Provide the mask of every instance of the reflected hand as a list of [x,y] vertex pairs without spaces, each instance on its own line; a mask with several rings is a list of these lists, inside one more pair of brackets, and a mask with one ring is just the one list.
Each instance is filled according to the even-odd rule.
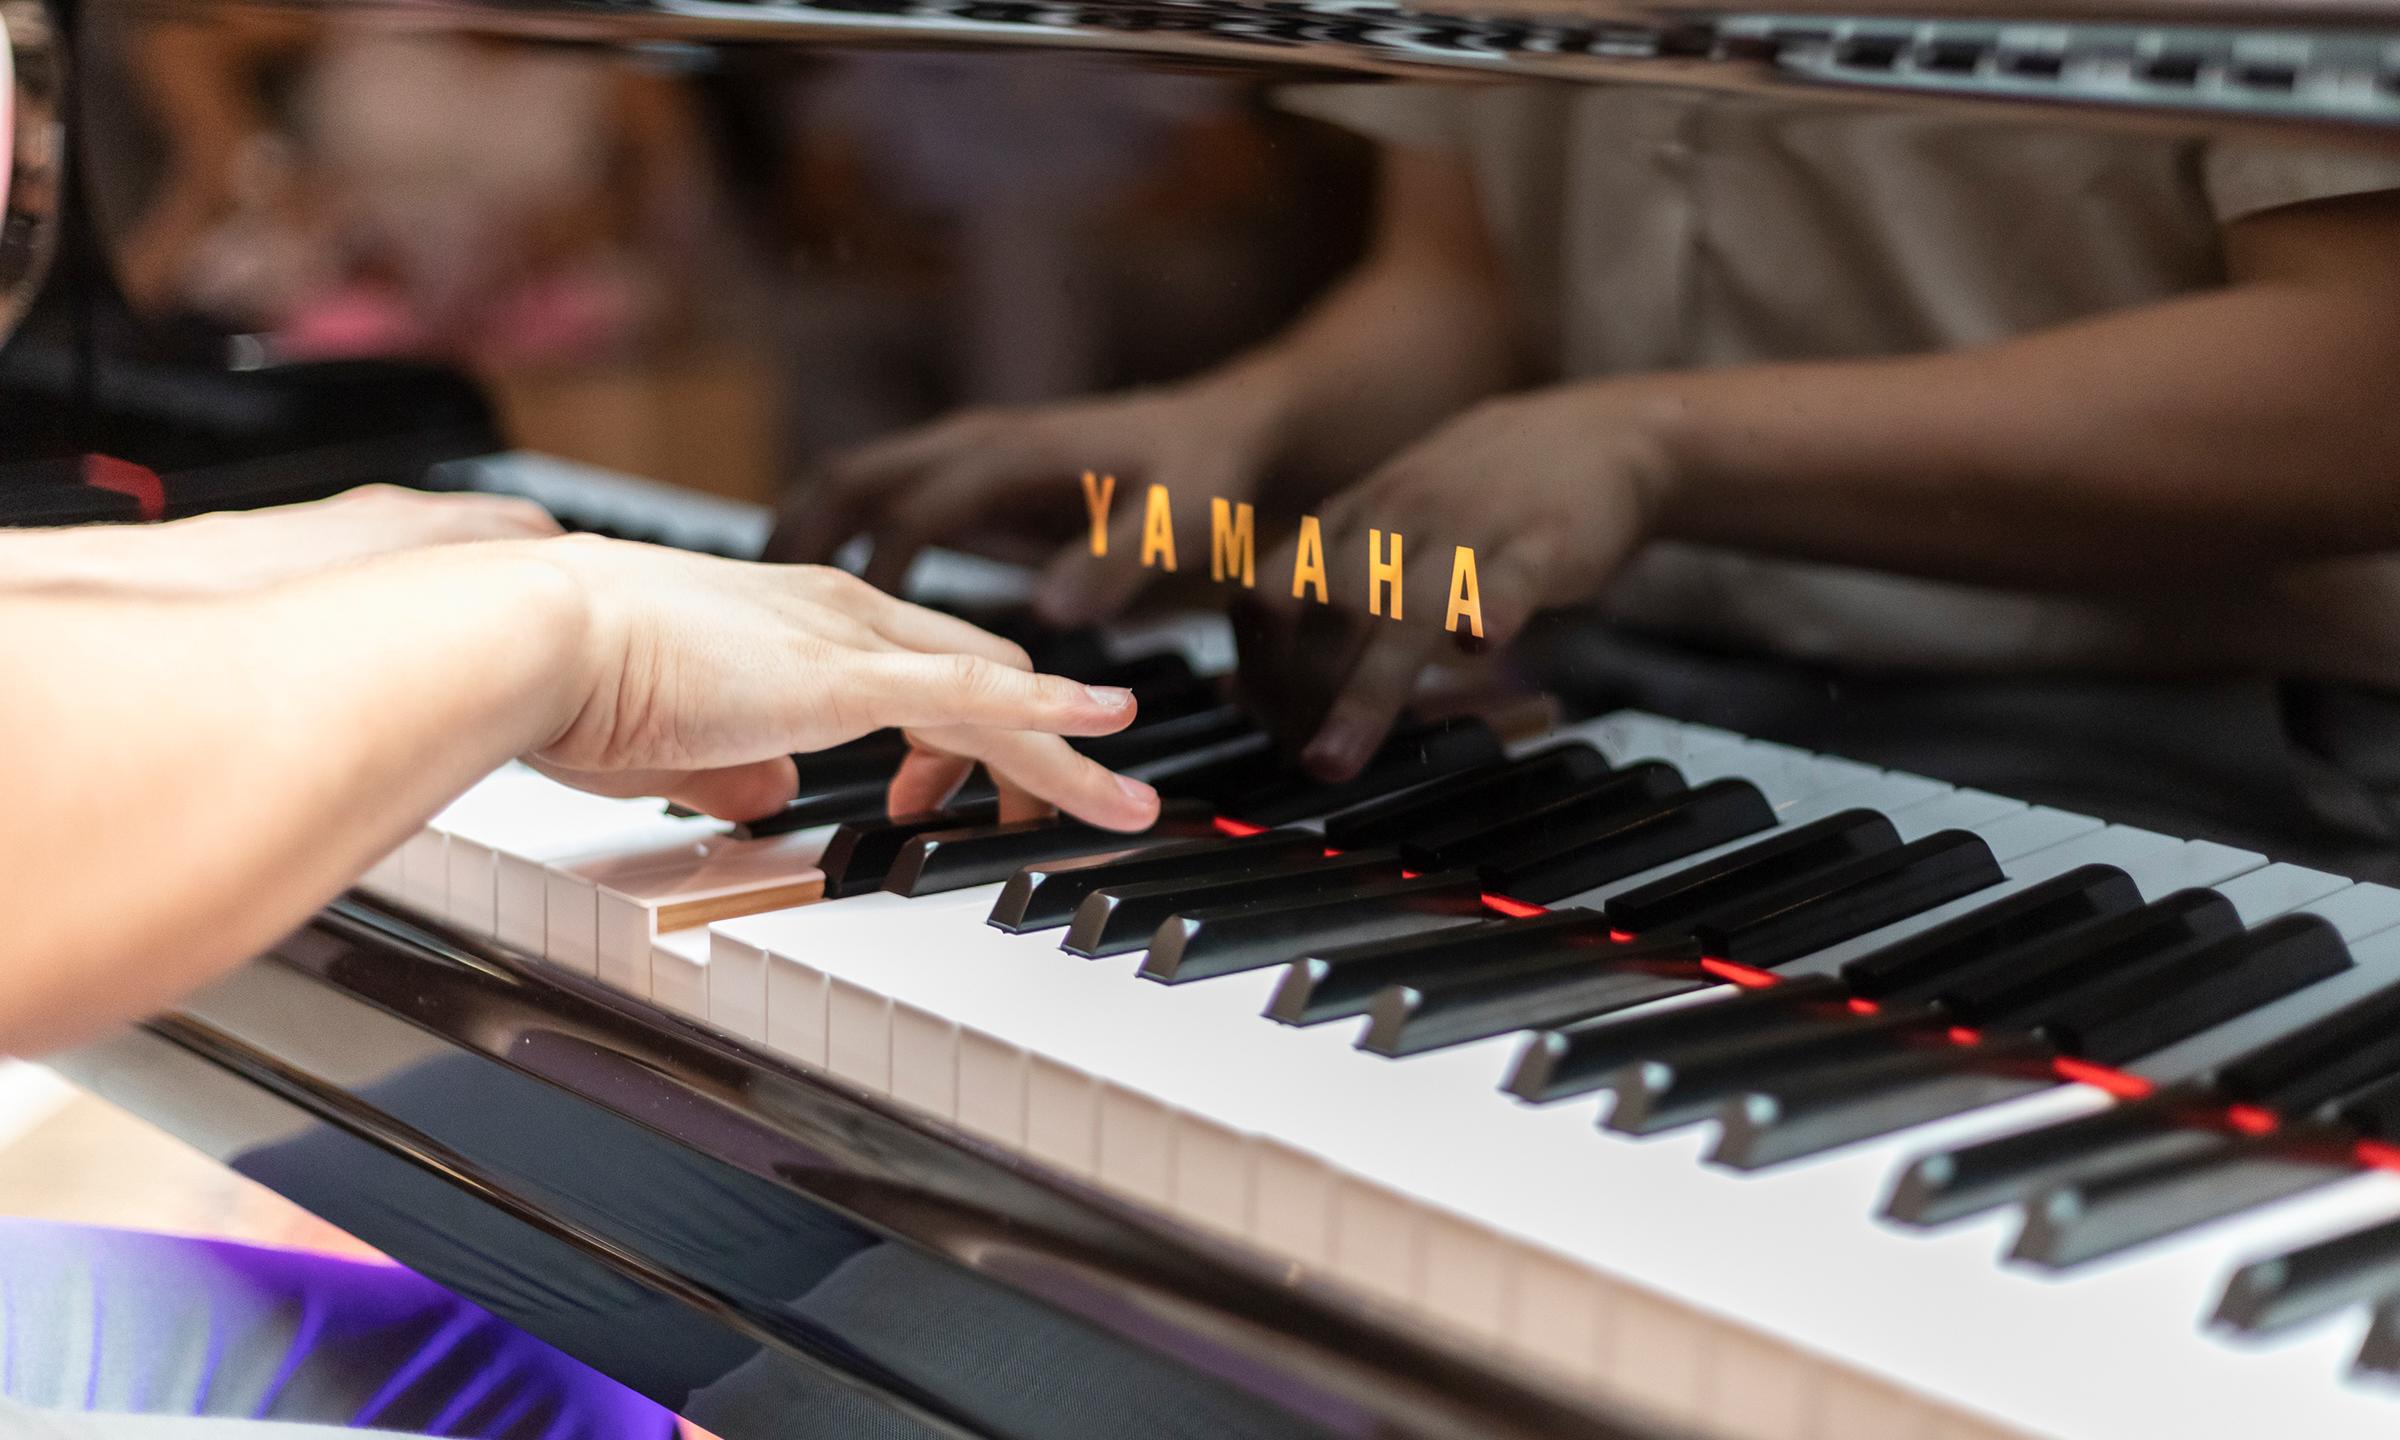
[[[1172,498],[1178,535],[1206,534],[1210,499],[1252,499],[1275,446],[1272,398],[1250,383],[1210,381],[1171,388],[1019,409],[966,411],[910,433],[864,446],[835,459],[789,504],[764,556],[770,560],[819,564],[855,534],[875,537],[867,578],[882,589],[897,590],[917,553],[932,543],[997,553],[1034,546],[1052,552],[1034,600],[1041,617],[1059,626],[1092,623],[1121,611],[1153,575],[1137,563],[1147,486],[1164,485]],[[1092,555],[1087,539],[1089,515],[1079,477],[1086,471],[1117,477],[1106,559]]]
[[[1644,537],[1667,471],[1655,405],[1604,383],[1552,389],[1484,402],[1451,420],[1331,501],[1320,513],[1331,605],[1291,597],[1296,539],[1260,566],[1261,623],[1243,635],[1245,673],[1275,675],[1278,692],[1328,697],[1302,753],[1307,768],[1326,779],[1346,778],[1362,768],[1408,702],[1422,671],[1445,654],[1508,645],[1537,610],[1586,598],[1603,585]],[[1381,616],[1369,614],[1369,531],[1382,532],[1387,560],[1393,535],[1401,536],[1402,582],[1397,620],[1386,589]],[[1459,546],[1472,550],[1481,635],[1472,611],[1453,608]]]
[[1144,829],[1158,814],[1156,793],[1077,754],[1060,737],[1111,734],[1132,721],[1136,708],[1131,692],[1033,673],[1022,649],[959,620],[900,601],[838,570],[750,564],[580,535],[529,547],[571,580],[585,615],[583,658],[564,713],[530,761],[557,779],[607,795],[663,795],[731,820],[766,814],[792,799],[796,779],[786,755],[822,749],[886,727],[902,728],[915,749],[893,784],[895,808],[917,809],[939,803],[977,761],[991,770],[1011,819],[1050,803],[1108,829]]

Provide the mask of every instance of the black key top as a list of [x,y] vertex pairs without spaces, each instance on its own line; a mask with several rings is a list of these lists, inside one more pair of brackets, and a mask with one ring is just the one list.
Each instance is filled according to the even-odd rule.
[[2194,1104],[2191,1096],[2153,1095],[2061,1122],[1946,1151],[1918,1156],[1903,1169],[1883,1210],[1888,1219],[1926,1227],[1973,1215],[2019,1200],[2038,1186],[2098,1166],[2129,1166],[2212,1147],[2222,1132],[2218,1108]]
[[1838,1019],[1798,1016],[1785,1026],[1729,1042],[1653,1054],[1630,1063],[1605,1081],[1617,1098],[1607,1117],[1606,1127],[1623,1134],[1648,1135],[1708,1118],[1729,1098],[1779,1077],[1861,1057],[1889,1054],[1902,1046],[1936,1044],[1922,1034],[1925,1019],[1915,1012],[1888,1012],[1871,1016],[1845,1015]]
[[1129,767],[1127,772],[1153,785],[1163,797],[1207,802],[1225,814],[1228,799],[1255,792],[1262,785],[1288,774],[1289,766],[1265,733],[1243,735],[1187,754],[1164,757]]
[[1114,686],[1134,690],[1146,710],[1153,701],[1197,689],[1214,689],[1214,682],[1197,674],[1186,655],[1179,651],[1167,650],[1146,653],[1119,660],[1104,659],[1079,666],[1077,671],[1051,671],[1085,683]]
[[1539,802],[1520,804],[1507,814],[1454,817],[1452,823],[1428,823],[1401,840],[1401,849],[1412,865],[1424,870],[1485,861],[1486,857],[1543,843],[1527,853],[1546,856],[1574,841],[1557,837],[1560,826],[1590,829],[1598,822],[1612,820],[1684,790],[1683,777],[1669,765],[1647,760],[1574,785],[1559,788]]
[[882,820],[844,822],[829,840],[819,865],[825,875],[825,897],[838,898],[881,889],[901,849],[917,836],[933,832],[997,823],[998,802],[987,801]]
[[1494,913],[1483,903],[1481,881],[1472,873],[1453,871],[1364,885],[1352,894],[1332,899],[1249,900],[1182,911],[1169,917],[1152,936],[1140,973],[1148,979],[1177,983],[1294,961],[1309,951],[1356,945],[1492,919]]
[[798,779],[796,798],[804,799],[833,790],[853,788],[861,782],[887,782],[909,748],[901,731],[888,729],[872,732],[845,743],[814,752],[792,756]]
[[1668,795],[1632,810],[1607,815],[1590,808],[1574,816],[1555,816],[1546,833],[1523,838],[1512,850],[1492,855],[1482,866],[1495,885],[1510,895],[1541,903],[1564,899],[1773,827],[1773,809],[1753,785],[1724,779],[1688,791]]
[[881,818],[886,812],[890,774],[858,780],[801,797],[771,815],[737,825],[732,833],[743,839],[767,838],[825,825],[835,825]]
[[1891,822],[1869,810],[1852,810],[1833,815],[1695,865],[1613,897],[1603,908],[1614,926],[1630,933],[1662,932],[1682,926],[1705,911],[1773,886],[1812,875],[1859,857],[1897,849],[1901,842]]
[[1131,855],[1083,855],[1026,865],[1010,878],[986,923],[1013,934],[1068,925],[1086,896],[1112,886],[1213,874],[1242,873],[1267,865],[1323,858],[1322,837],[1303,830],[1277,830],[1238,838],[1221,835],[1162,846]]
[[1480,766],[1389,797],[1369,801],[1328,817],[1324,827],[1326,842],[1338,848],[1353,849],[1403,844],[1433,824],[1488,824],[1539,805],[1610,772],[1611,767],[1594,746],[1579,742],[1552,747],[1521,759]]
[[2037,1031],[2067,1053],[2104,1065],[2121,1065],[2250,1011],[2349,968],[2351,959],[2337,931],[2325,919],[2289,914],[2190,956],[2160,959],[2075,988],[2045,1009]]
[[1872,853],[1686,914],[1678,925],[1691,943],[1635,945],[1598,958],[1579,949],[1539,954],[1512,963],[1421,975],[1377,997],[1361,1048],[1395,1057],[1523,1029],[1548,1027],[1686,990],[1713,978],[1698,965],[1702,957],[1767,969],[1999,882],[2000,872],[1981,838],[1967,831],[1945,831],[1887,851]]
[[1697,1004],[1648,1016],[1595,1018],[1533,1035],[1515,1061],[1503,1088],[1523,1099],[1542,1102],[1596,1092],[1621,1068],[1673,1048],[1707,1043],[1732,1044],[1779,1029],[1798,1018],[1839,1010],[1847,989],[1833,977],[1819,976],[1741,993],[1717,1003]]
[[1365,1013],[1379,991],[1428,970],[1497,963],[1525,954],[1568,946],[1598,950],[1614,945],[1606,917],[1592,910],[1568,909],[1522,919],[1499,919],[1386,941],[1330,949],[1305,957],[1293,965],[1264,1013],[1290,1024],[1309,1024]]
[[2211,1323],[2222,1328],[2252,1335],[2271,1334],[2356,1305],[2400,1293],[2400,1218],[2312,1244],[2285,1254],[2248,1263],[2231,1276]]
[[2055,1053],[2036,1039],[1981,1045],[1978,1068],[1961,1072],[1954,1057],[1931,1046],[1777,1083],[1774,1092],[1751,1092],[1729,1100],[1719,1116],[1720,1136],[1708,1160],[1739,1170],[1759,1169],[2007,1100],[2058,1084],[2050,1065]]
[[923,833],[905,843],[890,870],[884,889],[906,896],[918,896],[1002,881],[1029,864],[1076,855],[1130,852],[1217,833],[1206,806],[1185,802],[1163,804],[1160,819],[1147,831],[1129,835],[1058,817]]
[[1061,949],[1090,958],[1144,949],[1163,923],[1179,910],[1246,898],[1261,900],[1327,898],[1353,891],[1362,884],[1400,875],[1398,856],[1390,850],[1370,850],[1329,857],[1322,855],[1244,867],[1227,867],[1211,874],[1108,887],[1092,893],[1081,903]]
[[1874,1000],[1925,998],[1936,992],[1940,980],[1967,964],[2063,933],[2090,920],[2137,909],[2143,902],[2138,888],[2125,873],[2110,866],[2089,865],[2055,876],[1845,963],[1840,974],[1858,995]]
[[2296,1114],[2306,1113],[2400,1070],[2400,984],[2380,990],[2254,1050],[2219,1068],[2211,1078],[2213,1090],[2229,1098]]
[[2305,1138],[2287,1133],[2263,1138],[2227,1137],[2208,1150],[2049,1186],[2028,1202],[2026,1222],[2009,1257],[2053,1269],[2064,1268],[2160,1239],[2197,1225],[2304,1192],[2355,1173],[2343,1136],[2328,1136],[2323,1146],[2311,1146]]
[[1351,780],[1328,784],[1294,771],[1224,802],[1226,813],[1248,822],[1271,826],[1342,809],[1503,758],[1503,748],[1497,736],[1481,721],[1465,720],[1442,723],[1391,738],[1363,771]]
[[1933,1002],[1970,1025],[2029,1025],[2037,1022],[2068,987],[2092,984],[2104,977],[2149,969],[2241,933],[2241,921],[2228,900],[2212,891],[2194,889],[2173,894],[2140,910],[2089,921],[2062,934],[1988,955],[1928,984],[1899,992],[1903,998],[1914,998],[1917,990],[1931,990]]

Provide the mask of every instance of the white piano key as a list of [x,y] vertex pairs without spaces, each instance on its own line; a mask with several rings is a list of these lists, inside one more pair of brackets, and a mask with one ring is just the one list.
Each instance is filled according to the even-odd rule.
[[711,957],[710,939],[704,927],[694,927],[660,934],[649,947],[649,972],[642,990],[659,1007],[696,1020],[708,1020],[708,969]]
[[[532,843],[494,843],[495,936],[505,944],[534,955],[552,959],[588,975],[596,969],[596,939],[586,938],[567,961],[549,953],[550,903],[554,866],[600,861],[625,852],[653,852],[663,845],[677,845],[713,830],[707,822],[670,817],[646,806],[622,813],[611,828],[551,836]],[[587,885],[579,891],[583,903],[563,910],[561,922],[584,937],[596,937],[596,903]]]
[[1170,1113],[1169,1158],[1172,1174],[1168,1205],[1173,1214],[1217,1233],[1244,1236],[1250,1228],[1250,1205],[1254,1187],[1254,1146],[1250,1138],[1178,1111]]
[[830,975],[826,991],[827,1069],[835,1075],[879,1095],[891,1090],[891,1000],[875,989]]
[[958,1104],[958,1037],[956,1025],[938,1012],[894,1002],[889,1013],[891,1097],[947,1121],[956,1117]]
[[1164,1210],[1172,1204],[1174,1178],[1172,1128],[1173,1114],[1168,1108],[1148,1096],[1116,1087],[1103,1087],[1097,1098],[1096,1175],[1113,1192]]
[[718,932],[709,931],[707,1015],[713,1025],[726,1033],[757,1043],[768,1044],[767,957],[763,951]]
[[825,877],[817,865],[832,829],[828,827],[757,840],[714,837],[663,854],[659,863],[630,871],[612,866],[594,877],[596,975],[605,982],[640,994],[652,942],[658,934],[746,914],[807,904],[821,898]]

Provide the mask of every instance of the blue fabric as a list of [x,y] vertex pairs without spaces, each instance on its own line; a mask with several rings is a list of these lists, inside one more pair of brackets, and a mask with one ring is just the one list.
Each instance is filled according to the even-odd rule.
[[0,1396],[41,1410],[299,1421],[479,1440],[661,1440],[673,1434],[673,1416],[653,1403],[410,1271],[397,1267],[222,1242],[0,1219]]

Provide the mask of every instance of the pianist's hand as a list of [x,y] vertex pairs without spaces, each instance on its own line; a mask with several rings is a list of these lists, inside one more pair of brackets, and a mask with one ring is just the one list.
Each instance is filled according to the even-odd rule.
[[[1273,395],[1243,379],[1214,377],[1185,385],[1021,408],[970,410],[836,456],[796,490],[765,550],[766,560],[821,564],[854,535],[871,535],[875,543],[866,576],[880,588],[897,592],[913,559],[928,545],[940,544],[1006,559],[1047,561],[1034,603],[1045,619],[1062,626],[1093,623],[1121,611],[1157,573],[1136,564],[1148,485],[1168,487],[1179,537],[1207,536],[1210,498],[1236,502],[1253,498],[1276,445]],[[1080,478],[1085,471],[1116,476],[1108,558],[1090,554],[1088,513]]]
[[[1602,383],[1560,387],[1481,402],[1409,447],[1320,508],[1330,605],[1290,596],[1296,541],[1260,561],[1255,624],[1244,636],[1244,675],[1274,674],[1278,691],[1326,698],[1302,756],[1311,771],[1331,780],[1356,774],[1408,703],[1422,671],[1446,654],[1473,653],[1508,645],[1538,609],[1584,599],[1599,590],[1645,535],[1666,479],[1657,398],[1636,387]],[[1369,530],[1402,537],[1403,583],[1397,619],[1369,614]],[[1450,627],[1456,547],[1474,551],[1482,635],[1464,614]]]
[[755,818],[791,800],[796,780],[787,755],[828,747],[889,726],[905,729],[916,749],[893,786],[894,805],[913,810],[939,803],[978,761],[991,771],[1016,816],[1043,802],[1105,827],[1138,830],[1155,820],[1159,798],[1148,786],[1113,774],[1071,749],[1059,736],[1112,734],[1135,718],[1131,692],[1033,673],[1022,649],[954,618],[902,602],[838,570],[744,563],[580,535],[531,547],[573,578],[587,613],[582,665],[554,734],[530,759],[558,779],[608,795],[663,795],[728,819]]
[[231,593],[383,554],[450,543],[536,538],[558,533],[559,527],[543,508],[525,499],[479,494],[422,492],[389,485],[365,485],[322,500],[245,511],[211,513],[158,524],[89,526],[53,531],[0,531],[0,568],[13,586],[77,585],[176,593]]

